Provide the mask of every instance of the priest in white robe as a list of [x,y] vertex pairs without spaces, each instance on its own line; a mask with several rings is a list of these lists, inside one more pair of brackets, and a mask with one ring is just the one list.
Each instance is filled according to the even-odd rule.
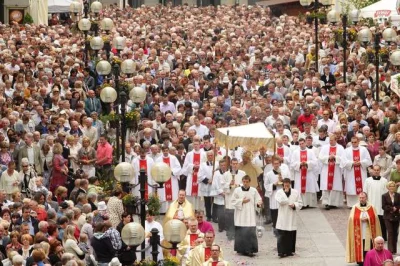
[[335,134],[331,134],[329,138],[329,145],[322,146],[319,156],[319,160],[322,167],[320,177],[320,188],[322,191],[322,203],[328,211],[329,209],[341,206],[343,201],[343,191],[342,174],[342,170],[340,166],[341,160],[345,157],[344,153],[344,149],[342,145],[337,144]]
[[235,208],[234,220],[235,226],[235,239],[234,250],[240,254],[251,257],[258,252],[258,242],[256,232],[256,220],[257,218],[256,209],[262,205],[262,199],[256,188],[250,186],[251,178],[247,175],[242,178],[242,186],[235,189],[232,196],[232,204]]
[[226,233],[228,240],[233,240],[235,235],[234,218],[234,207],[232,204],[232,197],[234,190],[242,184],[242,178],[247,174],[243,171],[238,169],[239,167],[239,161],[234,157],[231,161],[231,165],[230,170],[224,173],[223,177],[225,182],[223,182],[224,186],[223,188],[225,197],[225,219]]
[[296,189],[292,189],[290,179],[285,178],[283,181],[283,189],[281,189],[276,192],[275,199],[279,206],[278,211],[278,216],[277,220],[276,229],[278,229],[278,233],[277,244],[278,254],[280,257],[293,256],[295,252],[296,239],[297,229],[297,216],[295,212],[301,209],[303,205],[302,199],[300,193]]
[[169,146],[162,146],[162,156],[159,157],[156,162],[163,162],[170,166],[172,174],[170,179],[164,184],[163,188],[158,188],[158,193],[160,200],[161,204],[160,213],[165,213],[169,207],[170,203],[177,199],[179,190],[179,178],[181,170],[181,166],[176,156],[169,154]]
[[206,153],[207,161],[201,163],[198,174],[199,192],[199,197],[204,197],[204,204],[206,216],[208,221],[214,220],[216,223],[217,218],[214,219],[212,211],[212,202],[213,198],[210,194],[212,185],[213,177],[213,170],[217,169],[219,165],[213,165],[214,156],[214,152],[211,150]]
[[212,180],[212,184],[210,194],[213,198],[213,206],[212,210],[213,216],[213,221],[215,217],[217,219],[219,232],[225,231],[225,215],[224,210],[225,200],[224,193],[225,179],[222,177],[227,170],[227,161],[223,159],[219,161],[219,169],[215,171]]
[[319,189],[317,182],[316,169],[318,166],[318,161],[313,151],[309,149],[307,149],[305,139],[299,139],[299,143],[300,149],[292,153],[290,161],[291,161],[291,167],[294,172],[294,188],[301,193],[302,201],[304,206],[311,207],[317,207],[317,193]]
[[[135,158],[132,162],[133,168],[134,166],[136,176],[135,176],[134,180],[131,181],[131,184],[139,184],[140,172],[143,168],[147,174],[146,178],[147,176],[145,187],[146,192],[145,193],[145,197],[147,200],[149,196],[154,190],[152,186],[155,186],[156,184],[151,175],[151,168],[154,162],[149,156],[147,156],[145,149],[141,148],[139,154],[139,156]],[[140,185],[137,185],[133,190],[133,194],[140,197]]]
[[199,184],[198,173],[200,166],[202,162],[206,161],[206,154],[200,150],[200,143],[198,140],[194,140],[192,144],[193,144],[193,150],[187,153],[185,159],[182,169],[182,174],[187,176],[186,187],[186,191],[187,199],[191,202],[193,206],[196,210],[200,209],[204,209],[201,199],[199,195]]
[[276,155],[277,155],[282,158],[284,163],[287,164],[291,163],[290,162],[291,151],[289,147],[283,144],[282,139],[279,137],[275,139],[276,143]]
[[273,169],[264,175],[264,180],[265,196],[269,198],[270,210],[271,214],[273,231],[275,236],[277,236],[276,223],[277,221],[279,204],[277,202],[275,198],[276,192],[283,187],[283,179],[288,178],[290,174],[287,167],[282,168],[281,159],[279,156],[275,156],[272,160]]
[[363,191],[367,193],[369,203],[374,206],[375,209],[378,216],[381,227],[382,236],[386,242],[387,238],[385,222],[383,218],[383,214],[384,212],[382,206],[382,195],[388,192],[387,187],[388,180],[380,176],[381,169],[379,165],[374,165],[371,171],[372,176],[367,178],[364,184]]
[[345,156],[341,162],[341,166],[344,172],[343,173],[345,181],[345,189],[347,200],[347,207],[353,207],[358,201],[358,196],[363,190],[363,186],[365,181],[367,177],[367,168],[372,165],[372,161],[370,155],[368,151],[365,147],[359,145],[360,140],[356,137],[351,138],[351,146],[345,149]]
[[[149,247],[150,243],[151,231],[154,228],[158,229],[159,233],[157,234],[160,236],[160,240],[161,244],[164,239],[163,228],[161,224],[154,219],[154,214],[150,211],[148,211],[146,215],[145,226],[145,237],[146,235],[145,242],[145,248]],[[163,260],[164,256],[163,255],[162,249],[159,245],[158,248],[158,258],[157,256],[158,261]],[[145,251],[145,258],[152,258],[152,249],[151,247]],[[138,258],[142,257],[140,252],[136,252],[136,257]]]

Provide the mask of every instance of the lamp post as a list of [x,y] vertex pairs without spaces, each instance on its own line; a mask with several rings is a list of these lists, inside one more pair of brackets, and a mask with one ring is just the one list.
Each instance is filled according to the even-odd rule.
[[[347,14],[343,14],[341,18],[343,30],[343,41],[341,45],[342,45],[343,51],[343,80],[347,85],[347,76],[346,78],[347,72],[347,26],[348,16]],[[335,24],[339,22],[340,20],[340,13],[334,10],[332,10],[328,12],[327,17],[329,23]],[[358,23],[359,14],[359,10],[352,10],[350,13],[350,21],[354,23]]]
[[[375,32],[374,39],[374,44],[375,56],[374,60],[375,66],[375,75],[376,73],[375,81],[375,85],[376,101],[380,102],[379,101],[380,87],[379,68],[379,51],[381,47],[380,44],[380,40],[381,40],[379,32]],[[364,45],[372,41],[373,34],[369,28],[365,28],[361,30],[360,30],[358,34],[358,38],[360,42],[364,43]],[[389,41],[389,42],[393,40],[393,34],[390,30],[389,32],[384,35],[382,34],[383,39],[387,42]]]
[[[155,189],[159,188],[163,188],[163,184],[168,181],[171,177],[172,173],[171,168],[166,163],[162,162],[154,163],[150,170],[154,181],[158,184],[154,185],[147,184]],[[140,193],[140,219],[142,228],[145,228],[146,210],[146,206],[147,202],[145,199],[146,188],[147,178],[147,174],[145,169],[140,169],[139,176],[139,183],[131,185],[132,189],[133,188],[139,185],[140,187],[139,191]],[[117,180],[121,182],[123,186],[128,186],[129,188],[129,183],[133,180],[136,173],[134,167],[129,163],[125,162],[121,162],[115,167],[114,171],[114,175]],[[142,240],[141,247],[142,259],[146,258],[145,257],[145,244]],[[170,243],[172,243],[176,240],[172,239]],[[159,243],[159,236],[157,241]]]
[[[312,0],[300,0],[300,4],[304,7],[306,7],[311,9],[315,12],[316,12],[323,6],[327,6],[331,5],[331,0],[314,0],[314,4],[311,6],[312,2],[313,4]],[[315,64],[316,68],[316,71],[320,71],[318,69],[318,50],[319,46],[318,37],[318,16],[315,15],[314,19],[314,23],[315,45],[315,52],[316,60]]]
[[400,66],[400,50],[397,50],[393,52],[390,57],[390,63],[395,66],[396,70],[396,72],[398,72],[397,67]]
[[[152,253],[153,262],[158,263],[158,246],[168,249],[176,250],[179,243],[182,242],[185,237],[186,233],[186,226],[182,221],[178,220],[172,220],[164,225],[163,231],[165,232],[164,237],[165,240],[172,244],[172,248],[167,248],[162,246],[160,240],[159,231],[157,228],[153,228],[150,232],[151,233],[150,242],[150,246],[152,249],[151,255]],[[140,252],[144,253],[146,249],[143,245],[144,245],[145,241],[145,230],[143,226],[135,222],[131,222],[124,226],[121,232],[121,237],[123,242],[128,246],[133,247],[132,252],[136,252],[136,248],[141,244],[142,246]],[[144,257],[141,258],[144,259]]]

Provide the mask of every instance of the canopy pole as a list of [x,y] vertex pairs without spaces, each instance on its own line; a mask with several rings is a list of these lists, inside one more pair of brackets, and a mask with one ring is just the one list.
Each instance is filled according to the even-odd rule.
[[227,144],[229,133],[229,128],[227,131],[226,137],[227,135],[225,142],[226,152],[226,156],[228,156],[228,152],[229,150]]

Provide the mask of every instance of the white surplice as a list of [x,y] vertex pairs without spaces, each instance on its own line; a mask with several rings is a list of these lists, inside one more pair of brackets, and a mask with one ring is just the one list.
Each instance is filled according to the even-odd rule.
[[200,167],[198,173],[199,194],[199,196],[206,196],[206,197],[210,196],[211,188],[212,185],[207,182],[213,178],[212,171],[217,169],[218,167],[218,163],[216,162],[215,168],[212,163],[207,161],[200,164]]
[[[199,151],[192,150],[186,154],[185,160],[182,169],[182,174],[187,176],[186,187],[186,196],[193,206],[194,209],[204,209],[204,204],[202,204],[199,196],[192,196],[193,171],[194,163],[193,164],[194,157],[194,153],[199,154],[200,154],[200,164],[206,161],[206,153],[203,152],[199,150]],[[198,192],[200,192],[200,188],[198,188]]]
[[[135,176],[134,180],[131,181],[131,184],[139,184],[140,166],[140,156],[133,159],[132,164],[135,170]],[[151,175],[151,168],[154,163],[154,162],[150,157],[146,156],[147,166],[147,181],[149,185],[154,185],[156,184]],[[140,197],[140,185],[137,185],[133,190],[133,194]],[[148,194],[150,195],[154,190],[152,187],[148,186]]]
[[[347,204],[350,208],[357,203],[358,199],[356,191],[356,186],[353,163],[354,165],[353,152],[354,148],[351,146],[345,149],[345,155],[341,162],[340,166],[342,167],[345,181],[345,190],[347,198]],[[360,153],[361,173],[362,187],[364,187],[364,184],[367,177],[367,168],[372,165],[372,161],[369,152],[364,146],[360,146],[356,149],[360,149]]]
[[224,205],[225,203],[225,198],[223,194],[225,185],[225,179],[223,178],[224,172],[220,169],[216,171],[215,171],[213,176],[211,188],[210,195],[214,197],[213,202],[214,204],[219,205]]
[[[278,216],[276,225],[276,229],[282,230],[291,231],[297,230],[297,215],[298,214],[294,213],[302,208],[303,204],[300,193],[294,189],[290,189],[290,193],[289,198],[286,194],[282,188],[276,192],[275,199],[279,205],[278,212]],[[295,205],[295,211],[290,207],[291,203]]]
[[[321,164],[322,168],[320,172],[320,189],[324,191],[324,190],[328,190],[328,170],[329,164],[328,160],[330,155],[329,154],[331,146],[330,145],[326,145],[321,148],[321,150],[319,154],[319,160]],[[336,144],[335,147],[336,147],[335,164],[333,184],[332,190],[341,191],[343,191],[342,176],[342,170],[340,166],[341,160],[345,157],[344,152],[344,148],[340,145]]]
[[363,191],[367,193],[368,197],[368,202],[372,205],[373,205],[376,211],[377,215],[383,215],[382,202],[382,195],[388,191],[386,187],[388,180],[382,177],[380,177],[378,181],[372,177],[368,177],[365,181],[363,188]]
[[[234,190],[231,200],[231,202],[235,209],[234,216],[234,225],[241,227],[256,227],[256,212],[257,204],[262,204],[262,199],[257,190],[250,186],[248,191],[243,191],[244,187],[239,187]],[[244,196],[245,197],[251,200],[247,203],[243,203]]]
[[[161,224],[159,222],[155,221],[154,221],[150,223],[146,220],[145,223],[145,231],[146,235],[151,232],[152,229],[154,228],[158,229],[160,238],[160,242],[161,244],[164,238],[163,229],[163,228]],[[163,260],[163,254],[162,249],[159,245],[158,247],[158,258],[157,256],[158,261]],[[152,259],[152,253],[151,255],[152,249],[151,247],[145,251],[145,257],[148,258]],[[151,238],[147,237],[145,239],[145,247],[147,248],[150,244],[150,239]],[[141,258],[141,254],[140,252],[136,252],[136,256],[138,259]]]
[[[224,183],[223,181],[224,186],[223,188],[225,195],[225,208],[228,209],[234,209],[234,207],[232,204],[232,196],[235,189],[236,188],[242,185],[242,179],[246,174],[243,170],[239,170],[236,172],[232,170],[224,173],[223,177],[224,179]],[[234,180],[234,184],[232,186],[231,183],[232,180]]]
[[168,157],[166,157],[162,156],[158,158],[156,162],[164,162],[164,158],[169,158],[169,165],[171,169],[172,173],[171,179],[172,193],[172,200],[168,201],[166,199],[166,195],[165,186],[168,184],[164,184],[164,187],[158,189],[158,193],[160,200],[161,204],[162,204],[160,212],[165,213],[169,206],[169,203],[177,199],[178,198],[179,186],[179,178],[181,170],[181,166],[176,156],[172,155],[168,155]]
[[[270,170],[264,177],[264,179],[265,197],[269,197],[270,209],[278,209],[279,205],[276,200],[275,197],[277,191],[282,188],[282,184],[280,185],[275,185],[279,178],[278,179],[278,174],[275,174],[274,170]],[[290,173],[286,167],[281,168],[282,166],[281,164],[280,168],[282,179],[289,178]]]
[[301,149],[299,149],[292,153],[290,161],[291,161],[291,167],[294,172],[294,181],[295,181],[295,184],[294,187],[295,189],[301,193],[302,201],[304,203],[305,206],[316,207],[317,204],[317,195],[316,194],[319,191],[318,183],[317,182],[318,181],[318,175],[317,176],[318,166],[319,166],[318,159],[316,158],[314,151],[312,149],[309,149],[307,148],[305,150],[307,152],[307,161],[306,162],[307,163],[307,173],[306,173],[306,187],[305,187],[305,193],[301,193],[301,169],[300,169],[300,163],[301,163],[300,154],[301,153]]

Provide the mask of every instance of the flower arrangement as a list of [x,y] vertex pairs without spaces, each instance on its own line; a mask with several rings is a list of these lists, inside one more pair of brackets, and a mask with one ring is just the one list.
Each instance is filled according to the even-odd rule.
[[357,39],[357,31],[353,28],[351,28],[347,30],[348,37],[349,41],[353,42],[354,41]]
[[160,265],[167,266],[177,266],[181,263],[179,261],[176,257],[170,256],[167,257],[163,259],[165,260],[160,261]]
[[386,47],[382,47],[379,51],[379,55],[382,56],[388,56],[389,55],[389,51]]
[[117,187],[121,187],[121,185],[113,178],[106,177],[104,176],[100,176],[99,181],[100,179],[100,184],[99,186],[103,188],[103,190],[104,194],[108,196],[112,195],[112,193]]
[[101,86],[101,88],[109,87],[113,87],[110,83],[106,82],[104,82]]
[[103,42],[110,42],[110,37],[106,35],[103,35],[102,38]]
[[137,206],[139,201],[139,197],[137,196],[133,196],[133,195],[129,193],[130,194],[126,194],[122,199],[123,204],[127,206]]
[[400,87],[400,76],[397,77],[398,87]]
[[367,48],[366,51],[367,55],[373,55],[375,53],[373,49],[371,48]]
[[119,121],[121,117],[119,116],[121,115],[117,115],[114,111],[112,111],[107,115],[102,115],[101,114],[100,119],[105,125],[107,122],[118,121]]
[[119,57],[115,56],[114,56],[112,60],[112,65],[116,64],[120,64],[119,65],[123,62],[122,61]]
[[159,213],[161,206],[160,200],[157,194],[151,194],[149,197],[147,204],[148,210],[154,212],[152,213],[156,216],[160,214]]
[[147,259],[141,261],[137,261],[132,265],[137,266],[155,266],[158,264],[152,260],[151,261],[148,257]]
[[139,121],[140,117],[140,113],[136,110],[131,110],[133,111],[127,112],[125,118],[126,116],[126,121]]

